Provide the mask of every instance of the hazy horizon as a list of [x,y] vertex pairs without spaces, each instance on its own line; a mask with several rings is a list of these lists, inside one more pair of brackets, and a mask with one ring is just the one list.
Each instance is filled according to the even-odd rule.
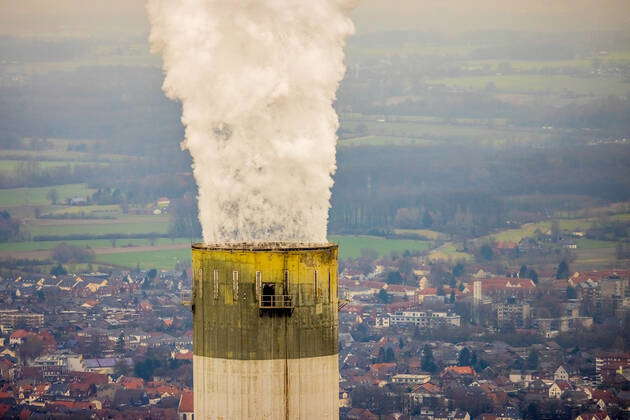
[[[414,30],[442,32],[446,34],[477,30],[556,31],[581,31],[624,30],[630,26],[630,3],[622,0],[584,0],[572,1],[564,0],[553,2],[539,0],[529,1],[524,5],[522,1],[512,0],[500,2],[492,0],[463,1],[447,0],[426,0],[422,2],[410,0],[398,0],[392,8],[392,3],[379,0],[362,0],[354,14],[358,34],[388,30]],[[0,2],[0,35],[23,36],[141,36],[149,33],[144,0],[125,1],[95,2],[88,6],[77,0],[59,0],[54,8],[42,6],[47,3],[42,0],[27,0],[19,2]]]

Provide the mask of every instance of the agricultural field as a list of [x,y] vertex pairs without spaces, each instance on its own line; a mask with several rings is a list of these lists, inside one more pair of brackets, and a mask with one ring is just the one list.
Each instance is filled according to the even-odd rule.
[[615,267],[628,266],[621,261],[617,260],[616,255],[615,248],[605,247],[607,248],[601,248],[579,249],[575,251],[576,260],[571,263],[571,267],[575,270],[594,269],[605,267],[611,268]]
[[58,191],[59,201],[75,197],[86,197],[91,194],[96,190],[88,188],[86,184],[66,184],[47,187],[29,188],[0,189],[0,208],[4,208],[26,206],[40,206],[49,205],[50,201],[46,197],[49,191],[54,188]]
[[432,141],[415,138],[388,136],[366,136],[362,137],[358,137],[340,140],[339,141],[339,146],[343,147],[360,146],[426,146],[436,143]]
[[456,244],[452,243],[447,243],[442,246],[436,249],[429,253],[428,258],[430,260],[458,261],[459,260],[470,261],[474,260],[474,256],[471,254],[463,252],[457,250]]
[[181,249],[173,249],[149,251],[131,252],[121,252],[106,254],[98,254],[94,264],[100,263],[111,264],[129,268],[133,268],[139,265],[141,269],[147,269],[154,268],[164,270],[172,270],[178,262],[187,262],[191,260],[191,250],[189,246]]
[[40,220],[36,223],[29,224],[31,236],[53,235],[57,236],[68,235],[101,235],[118,233],[127,235],[152,233],[165,234],[168,230],[168,217],[158,216],[132,216],[118,219],[90,220],[73,219],[61,220]]
[[[93,249],[104,248],[113,248],[114,241],[109,239],[91,239],[87,240],[75,240],[53,241],[34,241],[6,243],[0,243],[0,254],[8,252],[46,251],[54,248],[61,243],[79,247],[89,247]],[[126,252],[133,252],[133,248],[149,246],[152,242],[148,239],[140,238],[130,238],[128,239],[117,239],[115,242],[116,247]],[[191,242],[189,238],[176,238],[172,240],[169,238],[156,238],[153,242],[156,247],[173,245],[174,244],[188,244]]]
[[[414,141],[418,145],[428,145],[427,141],[438,139],[456,138],[466,141],[477,141],[485,144],[490,143],[494,144],[508,142],[522,142],[543,141],[549,138],[549,134],[533,130],[498,128],[489,128],[484,125],[433,123],[426,122],[397,120],[393,121],[385,120],[378,121],[372,118],[360,120],[342,120],[342,128],[356,131],[361,125],[370,135],[349,140],[355,142],[365,141],[375,142],[375,145],[392,144],[386,142],[398,139],[408,139],[399,141]],[[348,144],[346,140],[342,140],[340,144]],[[351,143],[348,145],[357,145]]]
[[617,242],[611,241],[596,240],[584,238],[576,240],[576,244],[579,249],[593,249],[614,248],[617,244]]
[[[552,221],[544,221],[540,222],[523,224],[520,228],[504,230],[478,239],[484,240],[493,239],[499,241],[505,241],[518,242],[524,238],[534,236],[537,230],[544,233],[550,231]],[[567,231],[583,231],[589,229],[597,219],[593,218],[578,218],[574,219],[557,219],[560,230]],[[626,221],[630,220],[630,213],[624,213],[608,216],[609,220],[613,220]]]
[[592,67],[592,59],[556,60],[543,60],[539,61],[533,60],[521,60],[499,59],[489,59],[487,60],[467,60],[465,63],[468,68],[480,68],[478,69],[488,68],[494,71],[500,71],[499,67],[504,65],[507,63],[513,70],[522,71],[536,71],[541,69],[550,68],[556,69],[561,68],[574,68],[587,69]]
[[0,159],[7,160],[61,161],[66,163],[73,162],[81,163],[82,162],[108,162],[131,161],[137,160],[139,158],[117,154],[109,154],[59,150],[0,150]]
[[613,95],[628,91],[630,87],[630,83],[621,78],[600,78],[594,77],[588,78],[558,75],[545,75],[520,74],[514,75],[473,76],[437,79],[433,79],[428,82],[437,85],[443,85],[473,90],[481,90],[492,84],[499,92],[528,93],[555,93],[572,92],[577,94],[603,96]]
[[411,55],[428,56],[447,56],[464,58],[470,54],[477,47],[473,45],[460,43],[458,44],[429,44],[413,42],[405,42],[398,44],[395,49],[390,45],[383,47],[365,44],[354,43],[351,41],[349,49],[347,53],[349,57],[356,56],[377,57],[390,56],[394,54],[407,56]]
[[415,235],[433,240],[444,239],[448,236],[440,232],[435,231],[426,229],[394,229],[394,233],[397,235]]
[[18,168],[20,164],[31,162],[36,162],[41,169],[45,169],[69,166],[73,167],[83,165],[88,165],[95,166],[103,165],[107,164],[103,162],[85,161],[68,161],[56,160],[50,161],[42,160],[44,161],[37,160],[33,161],[25,160],[0,159],[0,172],[13,172]]
[[361,249],[374,249],[380,256],[384,256],[394,252],[403,252],[407,250],[412,251],[425,251],[431,248],[431,242],[418,240],[396,239],[389,239],[371,236],[330,235],[329,240],[332,242],[338,243],[340,247],[340,259],[351,258],[356,258],[361,256]]
[[[95,251],[96,255],[95,263],[104,263],[133,268],[139,263],[142,268],[149,268],[172,269],[177,259],[181,260],[190,259],[189,238],[178,238],[173,240],[166,238],[157,238],[152,246],[148,239],[117,239],[115,249],[111,240],[81,240],[24,242],[0,244],[0,256],[8,256],[30,258],[48,258],[50,250],[61,243],[82,247],[90,247]],[[392,252],[417,251],[425,251],[431,248],[431,241],[400,239],[389,239],[371,236],[357,236],[333,235],[328,239],[340,245],[340,258],[355,258],[361,256],[361,248],[374,249],[380,256],[388,255]],[[97,234],[97,232],[120,231],[117,226],[124,226],[129,229],[130,224],[111,223],[91,226],[83,225],[86,232]],[[73,225],[74,233],[82,225]],[[144,227],[154,228],[151,223],[145,223]],[[96,230],[101,226],[103,230]]]
[[62,217],[65,216],[76,216],[80,215],[99,216],[114,217],[120,214],[120,205],[87,205],[85,206],[49,206],[43,214],[50,216]]

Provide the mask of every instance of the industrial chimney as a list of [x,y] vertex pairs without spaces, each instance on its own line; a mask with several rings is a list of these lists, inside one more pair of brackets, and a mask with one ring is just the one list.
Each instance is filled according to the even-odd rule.
[[240,244],[193,244],[192,249],[193,289],[192,303],[194,330],[194,396],[195,418],[200,420],[271,419],[338,419],[338,319],[337,266],[338,248],[336,244],[244,243]]

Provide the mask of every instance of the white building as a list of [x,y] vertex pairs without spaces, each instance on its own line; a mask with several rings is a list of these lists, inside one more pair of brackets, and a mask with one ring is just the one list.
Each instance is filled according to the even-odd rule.
[[57,366],[68,372],[80,372],[85,371],[85,365],[82,355],[68,352],[58,352],[56,353],[40,356],[35,359],[32,366],[43,367],[50,367]]
[[445,312],[423,311],[403,311],[390,314],[390,322],[394,325],[408,325],[412,324],[423,328],[450,327],[461,327],[461,317],[458,315]]
[[392,377],[392,383],[419,384],[423,384],[429,382],[432,376],[425,374],[397,374]]

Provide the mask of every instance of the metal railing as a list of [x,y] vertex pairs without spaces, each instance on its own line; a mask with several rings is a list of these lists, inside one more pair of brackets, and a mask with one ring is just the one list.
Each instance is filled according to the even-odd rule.
[[293,296],[289,295],[261,295],[259,301],[259,308],[264,309],[293,309],[294,307]]

